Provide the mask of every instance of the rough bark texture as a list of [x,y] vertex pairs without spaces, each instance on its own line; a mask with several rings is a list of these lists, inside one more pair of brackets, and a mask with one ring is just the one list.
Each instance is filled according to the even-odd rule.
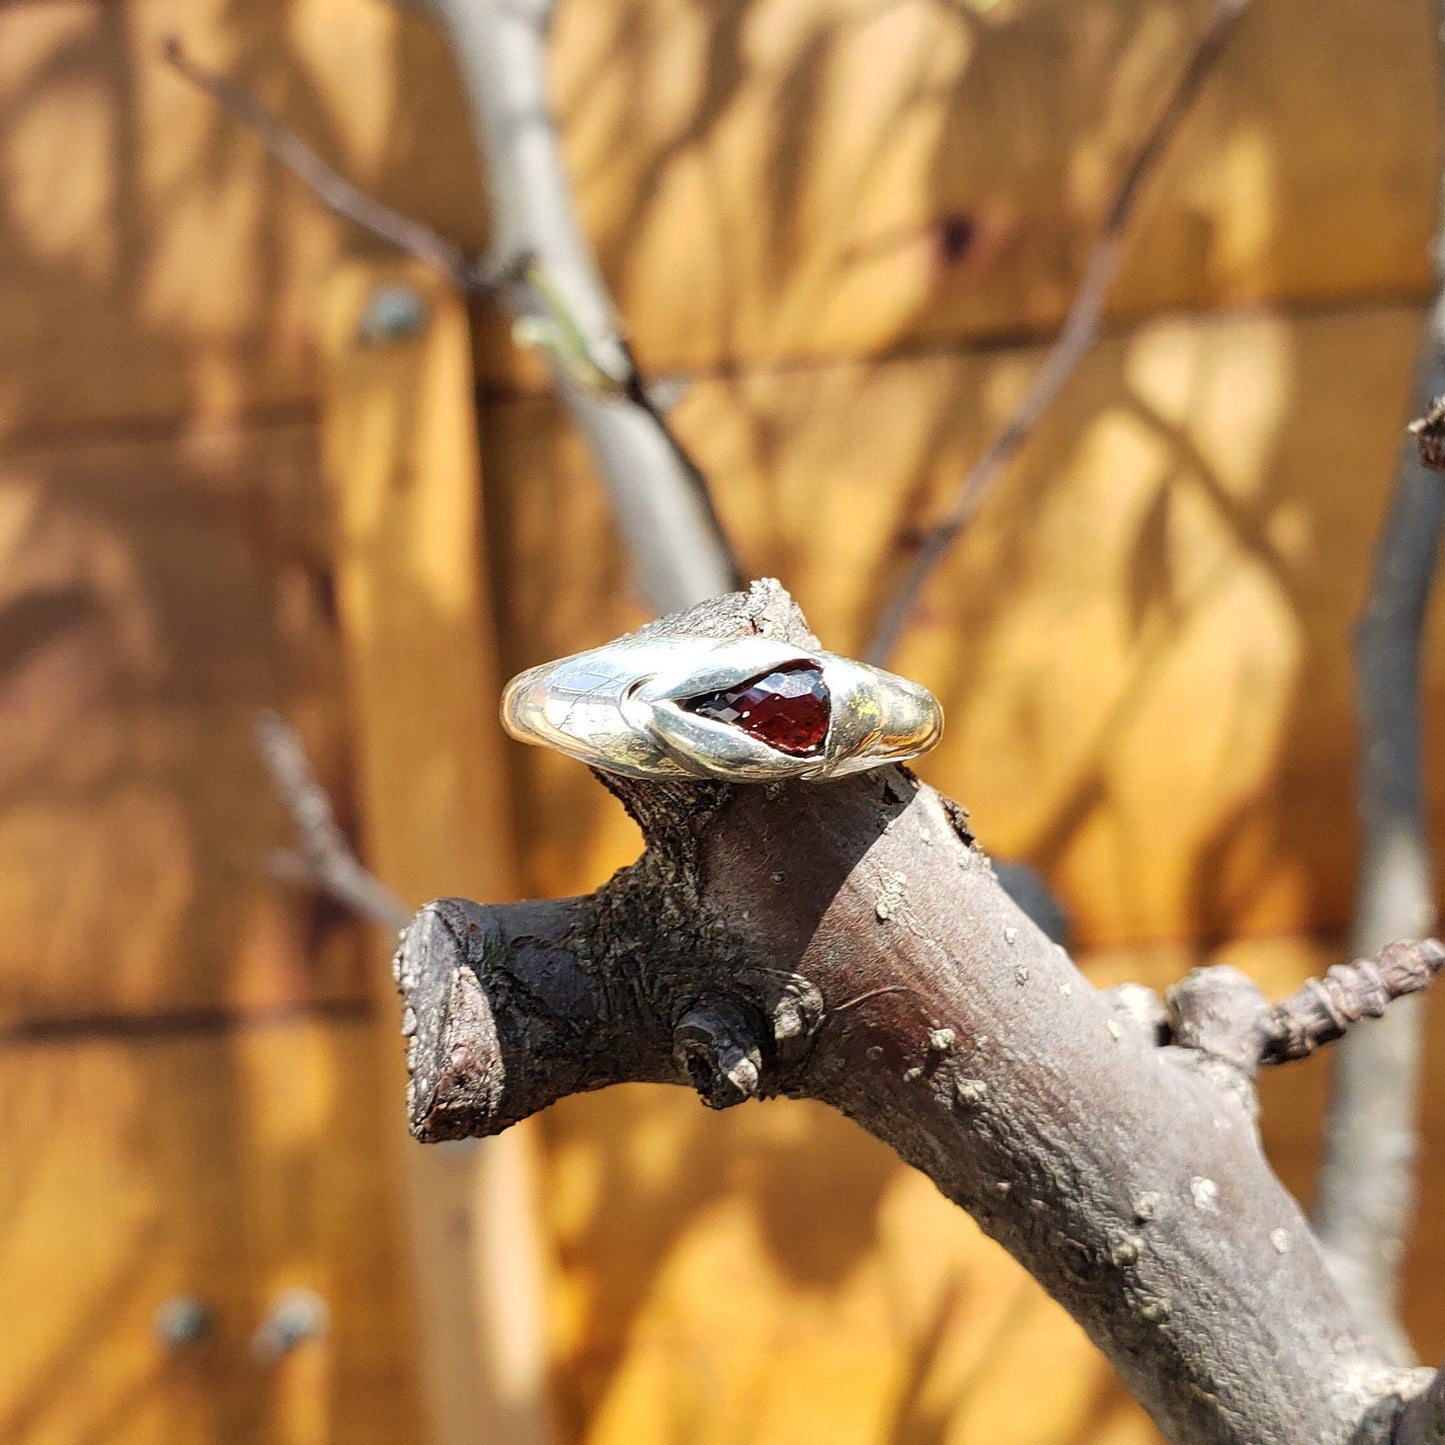
[[1389,1436],[1389,1445],[1445,1445],[1445,1368],[1442,1369],[1428,1386],[1401,1413],[1393,1435]]
[[[1297,1206],[1271,1173],[1259,1150],[1248,1093],[1221,1084],[1204,1053],[1158,1045],[1158,1019],[1135,999],[1099,993],[1001,891],[960,810],[897,766],[834,783],[751,786],[639,783],[604,777],[644,829],[647,853],[591,897],[491,907],[445,899],[420,912],[396,958],[410,1048],[412,1128],[425,1141],[496,1132],[568,1094],[630,1080],[691,1084],[715,1108],[770,1094],[818,1098],[848,1114],[924,1172],[1018,1258],[1081,1323],[1172,1440],[1240,1445],[1319,1445],[1387,1437],[1393,1378],[1349,1328],[1346,1309]],[[777,584],[760,584],[661,624],[719,637],[758,632],[812,643],[800,614]]]

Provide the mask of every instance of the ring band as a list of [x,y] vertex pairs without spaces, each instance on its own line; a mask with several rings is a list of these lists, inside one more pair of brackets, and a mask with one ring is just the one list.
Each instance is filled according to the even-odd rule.
[[753,783],[793,778],[821,781],[917,756],[938,741],[943,723],[941,706],[928,690],[904,678],[842,656],[763,637],[719,640],[687,635],[641,634],[524,671],[503,692],[500,717],[508,733],[523,742],[550,747],[604,771],[642,779],[712,778]]

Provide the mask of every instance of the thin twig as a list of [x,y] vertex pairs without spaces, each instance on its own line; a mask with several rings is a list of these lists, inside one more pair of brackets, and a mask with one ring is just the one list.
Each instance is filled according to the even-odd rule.
[[[1401,445],[1389,508],[1376,544],[1370,589],[1355,632],[1355,702],[1358,721],[1358,797],[1362,833],[1351,940],[1354,950],[1366,953],[1388,938],[1428,932],[1435,924],[1433,862],[1428,835],[1421,758],[1421,644],[1445,516],[1438,396],[1445,391],[1445,184],[1442,179],[1435,242],[1436,292],[1417,359],[1410,410],[1424,414]],[[1398,1362],[1415,1358],[1399,1314],[1400,1272],[1415,1208],[1424,1022],[1419,1004],[1392,1011],[1382,1023],[1357,1031],[1333,1054],[1330,1105],[1311,1219],[1326,1260],[1362,1327]],[[1436,0],[1437,108],[1445,115],[1445,49],[1437,42],[1445,17],[1445,0]]]
[[[1379,537],[1370,593],[1355,635],[1356,710],[1359,721],[1359,807],[1363,831],[1351,942],[1363,952],[1392,934],[1425,932],[1435,923],[1434,886],[1421,765],[1420,656],[1426,610],[1433,586],[1445,503],[1445,485],[1422,461],[1434,442],[1428,429],[1404,449],[1388,514]],[[1392,1012],[1385,1024],[1356,1034],[1335,1056],[1330,1109],[1313,1219],[1327,1258],[1364,1327],[1387,1342],[1393,1355],[1404,1362],[1413,1356],[1398,1317],[1399,1268],[1414,1209],[1423,1019],[1418,1008]],[[1416,399],[1445,387],[1445,296],[1441,290],[1422,352]]]
[[1127,228],[1138,198],[1251,0],[1219,0],[1212,18],[1192,50],[1173,91],[1123,177],[1086,264],[1083,276],[1062,328],[1045,361],[1007,422],[964,478],[945,516],[927,533],[902,584],[885,610],[866,655],[869,661],[882,665],[892,656],[923,589],[956,538],[974,517],[990,490],[1096,340],[1102,323],[1104,305],[1122,259]]
[[297,834],[297,848],[274,851],[268,862],[273,875],[317,889],[364,918],[392,931],[403,928],[413,916],[413,910],[362,866],[336,821],[329,796],[317,781],[299,736],[277,713],[265,711],[256,722],[256,745],[277,793],[293,819]]
[[215,100],[227,114],[257,137],[272,156],[304,183],[329,210],[436,270],[462,291],[486,290],[491,284],[482,265],[465,255],[461,248],[429,227],[366,194],[326,162],[277,117],[267,110],[248,90],[231,79],[201,67],[188,57],[177,37],[167,37],[163,49],[164,57],[179,73]]
[[1323,1045],[1335,1041],[1364,1020],[1383,1018],[1390,1003],[1427,989],[1445,964],[1445,946],[1435,939],[1396,941],[1379,950],[1377,956],[1331,967],[1322,979],[1312,979],[1273,1009],[1263,1027],[1262,1065],[1274,1065],[1305,1058]]
[[1251,1077],[1260,1066],[1274,1066],[1306,1058],[1321,1047],[1343,1037],[1363,1021],[1382,1018],[1393,1003],[1428,988],[1445,965],[1445,944],[1431,938],[1391,942],[1372,956],[1331,967],[1321,979],[1311,979],[1277,1005],[1270,1006],[1258,986],[1245,974],[1228,964],[1197,968],[1166,992],[1170,1043],[1206,1054]]

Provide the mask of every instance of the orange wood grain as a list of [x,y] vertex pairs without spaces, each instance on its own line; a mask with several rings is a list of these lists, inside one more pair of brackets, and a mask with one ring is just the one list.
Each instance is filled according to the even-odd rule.
[[[179,1442],[266,1442],[270,1445],[385,1445],[416,1438],[416,1353],[402,1321],[394,1200],[375,1161],[383,1145],[372,1024],[283,1022],[181,1036],[78,1039],[0,1048],[0,1101],[6,1163],[0,1177],[0,1435],[10,1445],[175,1445]],[[332,1312],[330,1332],[271,1364],[253,1359],[249,1340],[278,1291],[298,1286],[318,1291]],[[206,1301],[215,1324],[209,1337],[184,1351],[167,1352],[154,1332],[154,1311],[179,1293]]]
[[[339,269],[323,297],[322,329],[327,365],[321,440],[337,526],[336,563],[342,651],[347,671],[360,770],[360,800],[367,858],[389,886],[415,903],[448,894],[499,900],[516,895],[512,808],[495,705],[500,689],[482,561],[483,527],[468,317],[462,301],[415,263],[357,263]],[[385,1114],[400,1146],[408,1219],[431,1441],[438,1445],[539,1445],[546,1437],[541,1255],[532,1198],[533,1131],[527,1126],[465,1148],[423,1147],[404,1137],[399,1001],[389,977],[377,970],[393,1101]],[[389,343],[367,338],[368,307],[386,289],[411,296],[421,309],[419,329]]]
[[[1056,325],[1117,176],[1209,7],[1206,0],[1092,0],[975,6],[936,0],[733,0],[590,0],[560,7],[554,44],[554,97],[585,223],[645,365],[659,372],[881,354],[982,336],[1017,337]],[[310,405],[319,386],[311,335],[312,299],[339,253],[359,240],[158,57],[164,36],[176,34],[200,62],[235,74],[359,184],[470,246],[485,240],[483,191],[447,54],[423,19],[379,0],[52,0],[0,9],[0,112],[7,118],[0,210],[0,436],[39,436],[183,415],[230,418]],[[1325,9],[1301,0],[1256,5],[1145,202],[1112,312],[1123,319],[1167,308],[1282,301],[1311,303],[1423,293],[1438,169],[1429,0],[1355,0]],[[499,324],[481,346],[481,372],[493,383],[539,382],[540,367],[518,364]]]
[[0,458],[0,928],[9,941],[0,955],[0,1027],[33,1019],[272,1008],[301,1002],[357,999],[365,994],[356,936],[335,911],[264,875],[267,849],[289,840],[290,825],[268,788],[250,737],[257,709],[282,705],[304,726],[323,776],[334,786],[341,775],[344,750],[314,431],[300,425],[54,447]]

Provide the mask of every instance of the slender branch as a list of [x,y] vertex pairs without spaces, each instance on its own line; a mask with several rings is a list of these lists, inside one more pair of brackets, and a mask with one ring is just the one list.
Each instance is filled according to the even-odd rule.
[[273,875],[315,888],[364,918],[392,931],[402,928],[411,916],[411,908],[362,866],[335,820],[330,799],[315,777],[305,750],[293,729],[275,712],[265,712],[256,720],[256,747],[270,774],[276,792],[293,819],[297,834],[297,848],[274,851],[268,862]]
[[1062,328],[1039,372],[1035,375],[1011,416],[964,478],[942,520],[927,533],[897,593],[886,607],[866,656],[873,664],[887,664],[929,579],[1095,341],[1101,328],[1104,306],[1122,260],[1128,224],[1141,193],[1251,0],[1219,0],[1210,22],[1196,42],[1170,96],[1128,168],[1111,203]]
[[[1413,389],[1412,412],[1426,412],[1401,447],[1389,509],[1377,542],[1370,588],[1355,634],[1355,700],[1359,731],[1359,808],[1362,832],[1351,947],[1366,954],[1391,938],[1431,931],[1435,921],[1433,866],[1428,836],[1421,762],[1421,645],[1445,514],[1436,398],[1445,390],[1445,189],[1442,185],[1435,255],[1437,290],[1421,345]],[[1362,1323],[1402,1362],[1414,1356],[1398,1317],[1399,1272],[1414,1211],[1424,1021],[1421,1009],[1411,1006],[1352,1036],[1334,1056],[1331,1100],[1313,1218],[1329,1262]],[[1437,45],[1442,113],[1445,109],[1445,54]],[[1445,26],[1444,2],[1436,7],[1438,22]]]
[[308,187],[329,210],[438,271],[462,291],[483,290],[489,285],[483,268],[465,255],[460,247],[422,223],[399,212],[368,195],[334,169],[245,88],[229,78],[203,68],[186,55],[178,37],[167,37],[162,54],[175,70],[215,100],[230,117],[257,136],[268,152]]
[[552,6],[544,0],[418,0],[449,40],[469,104],[471,121],[492,201],[491,272],[502,275],[525,269],[529,284],[500,287],[498,293],[526,336],[545,348],[557,392],[586,440],[644,593],[658,612],[685,606],[737,585],[738,571],[703,478],[645,389],[578,219],[546,95],[546,29]]
[[[643,829],[646,853],[589,897],[493,906],[443,899],[417,914],[396,957],[409,1049],[412,1130],[425,1140],[494,1133],[568,1094],[628,1080],[687,1084],[714,1108],[778,1094],[829,1102],[888,1143],[1010,1250],[1082,1324],[1172,1441],[1184,1445],[1362,1445],[1365,1413],[1392,1418],[1423,1381],[1388,1370],[1369,1344],[1352,1338],[1345,1304],[1296,1205],[1264,1162],[1250,1109],[1201,1070],[1189,1049],[1156,1047],[1154,1009],[1120,994],[1101,995],[1006,896],[962,825],[963,813],[896,766],[833,782],[754,787],[603,779]],[[770,635],[813,646],[806,624],[776,583],[760,583],[646,630],[707,637]],[[1300,1036],[1321,1037],[1305,1006],[1284,1006]]]

